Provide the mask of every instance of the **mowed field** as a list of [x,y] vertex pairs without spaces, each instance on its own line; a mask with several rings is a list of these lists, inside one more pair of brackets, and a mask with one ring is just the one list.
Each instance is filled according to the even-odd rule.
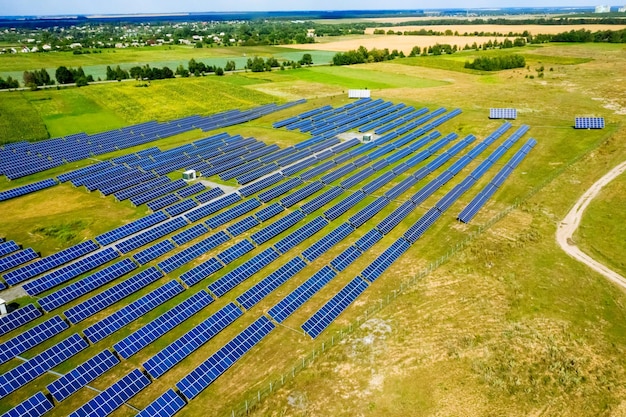
[[[222,416],[253,402],[259,389],[267,392],[270,382],[286,382],[250,413],[257,416],[555,415],[622,415],[626,409],[626,298],[623,292],[561,253],[554,239],[556,225],[579,195],[610,168],[626,158],[624,120],[626,97],[607,74],[619,74],[626,62],[622,45],[549,45],[511,50],[526,56],[529,68],[487,74],[463,69],[463,62],[483,53],[461,53],[446,57],[411,58],[351,67],[329,67],[154,82],[148,88],[123,83],[68,90],[10,93],[12,102],[30,110],[30,123],[53,136],[84,131],[94,132],[152,119],[162,120],[305,97],[307,104],[224,130],[287,147],[310,136],[271,127],[272,122],[327,104],[335,107],[347,103],[347,88],[371,88],[373,97],[418,107],[460,109],[463,113],[440,127],[441,134],[475,135],[482,140],[502,123],[487,118],[489,107],[515,107],[519,113],[513,127],[529,124],[528,136],[537,139],[538,144],[470,225],[461,224],[454,218],[469,198],[460,201],[315,341],[293,330],[376,257],[450,188],[443,188],[417,208],[399,227],[341,274],[339,279],[319,294],[185,407],[180,416]],[[0,232],[46,254],[146,214],[145,207],[136,208],[65,185],[1,204]],[[347,240],[319,259],[284,288],[245,314],[235,327],[224,332],[128,402],[141,409],[185,375],[312,273],[348,246]],[[184,332],[178,328],[91,385],[102,390]],[[365,314],[442,256],[447,260],[374,316]],[[606,259],[619,260],[624,246],[604,244],[601,231],[579,236]],[[89,354],[100,351],[170,308],[168,303],[117,334],[89,348]],[[3,400],[1,412],[40,389],[56,377],[47,374]],[[607,129],[582,131],[572,128],[574,115],[605,116]],[[57,405],[51,415],[66,415],[96,394],[83,389],[67,401]],[[623,211],[615,210],[602,218],[602,230],[614,230],[615,241],[623,241]],[[212,134],[196,131],[151,144],[166,149]],[[595,212],[606,213],[605,207],[621,204],[621,181],[607,193]],[[359,237],[401,203],[397,200],[355,233]],[[6,120],[4,109],[0,115],[7,136],[29,131]],[[160,281],[159,285],[216,254],[212,251]],[[76,232],[70,240],[41,229],[47,225]],[[318,353],[301,374],[292,372],[314,350]],[[597,218],[592,210],[584,223],[585,230],[594,230]],[[71,330],[77,331],[111,313],[107,310]],[[294,257],[316,240],[315,236],[290,251]],[[352,332],[331,348],[332,337],[351,328]],[[31,178],[2,184],[2,189],[30,182]],[[38,177],[44,179],[71,167],[61,167]],[[112,415],[136,415],[125,406]],[[52,345],[48,342],[29,352],[29,357]],[[208,309],[215,311],[230,300],[221,299]],[[516,204],[493,226],[489,221]],[[272,267],[253,277],[256,282],[276,268]],[[88,358],[87,352],[75,356],[75,364]],[[15,366],[15,361],[0,366],[2,373]],[[74,366],[66,363],[55,371],[66,372]],[[196,286],[205,287],[217,277],[211,277]],[[355,210],[374,200],[369,196]],[[241,263],[237,262],[223,270],[228,272]],[[97,124],[89,121],[96,116],[103,118]],[[190,320],[198,323],[207,312]]]

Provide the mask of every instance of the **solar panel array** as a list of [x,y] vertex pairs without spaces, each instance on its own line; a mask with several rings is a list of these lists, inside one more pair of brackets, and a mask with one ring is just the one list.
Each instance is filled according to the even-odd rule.
[[180,251],[158,263],[157,265],[163,272],[168,273],[174,270],[207,252],[212,249],[231,239],[223,230],[218,233],[211,235],[197,243]]
[[27,248],[27,249],[14,252],[7,256],[0,258],[0,272],[2,272],[15,268],[28,262],[39,257],[39,254],[31,248]]
[[162,212],[158,212],[149,215],[125,225],[95,237],[96,241],[102,245],[107,245],[130,235],[139,231],[168,219],[167,215]]
[[305,215],[299,209],[287,215],[257,232],[253,233],[250,237],[257,245],[259,245],[267,241],[293,226],[298,222],[305,218]]
[[14,188],[4,191],[0,191],[0,201],[4,201],[24,195],[37,191],[51,187],[56,185],[59,183],[54,179],[50,178],[45,180],[40,181],[26,185]]
[[53,408],[53,403],[41,392],[38,393],[19,404],[2,415],[2,417],[39,417],[41,416]]
[[0,317],[0,335],[3,335],[29,322],[42,315],[41,311],[32,304],[29,304]]
[[346,237],[356,229],[349,223],[342,223],[342,224],[322,238],[318,240],[302,252],[302,256],[310,262],[311,262],[320,256]]
[[209,285],[209,290],[218,297],[222,297],[227,292],[260,270],[279,257],[281,255],[272,248],[267,248],[267,249],[255,256]]
[[31,328],[8,340],[0,344],[0,363],[3,363],[26,351],[68,328],[70,326],[58,316],[54,316],[49,319]]
[[152,378],[157,378],[161,376],[175,365],[181,361],[207,342],[244,313],[232,303],[229,303],[199,324],[194,327],[148,360],[142,364],[144,368]]
[[513,108],[490,108],[489,114],[489,118],[492,119],[516,119],[517,117],[517,109]]
[[90,326],[84,329],[83,334],[93,343],[103,339],[156,307],[185,290],[181,284],[176,281],[171,281],[154,290],[125,307],[111,314]]
[[603,129],[605,126],[605,121],[603,117],[575,117],[575,129]]
[[51,383],[46,387],[55,400],[60,402],[67,398],[71,395],[120,362],[116,356],[108,350],[104,350],[73,369],[58,379]]
[[126,359],[133,355],[199,311],[213,302],[211,296],[205,291],[202,290],[195,294],[152,321],[113,345],[116,352],[121,356]]
[[174,232],[188,225],[185,219],[181,217],[178,217],[162,223],[145,231],[139,233],[131,237],[116,244],[116,248],[121,252],[125,254],[159,238]]
[[134,396],[150,384],[150,380],[137,369],[135,369],[126,375],[121,379],[103,391],[95,397],[70,414],[70,417],[81,417],[90,415],[97,416],[106,416],[121,406],[128,400]]
[[230,367],[240,358],[273,330],[275,326],[271,321],[264,316],[262,316],[245,329],[177,383],[176,386],[185,397],[189,400],[195,397]]
[[172,416],[182,409],[187,404],[174,390],[170,389],[156,399],[140,412],[135,417],[152,417],[156,416],[163,417],[168,417]]

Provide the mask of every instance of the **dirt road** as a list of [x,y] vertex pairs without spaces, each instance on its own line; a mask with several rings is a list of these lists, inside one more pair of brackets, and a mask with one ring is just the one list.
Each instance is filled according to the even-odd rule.
[[597,195],[603,187],[626,170],[626,160],[610,171],[594,184],[583,194],[563,220],[559,224],[556,235],[556,239],[558,243],[564,251],[575,259],[587,265],[621,287],[626,289],[626,278],[590,257],[579,249],[571,238],[581,222],[583,212],[589,204]]

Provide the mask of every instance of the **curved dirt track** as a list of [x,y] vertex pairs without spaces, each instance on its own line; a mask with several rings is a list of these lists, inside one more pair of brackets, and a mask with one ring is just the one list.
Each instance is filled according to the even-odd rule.
[[606,174],[589,188],[580,198],[558,226],[556,235],[556,239],[558,243],[564,251],[575,259],[587,265],[624,289],[626,289],[626,278],[602,264],[598,262],[580,250],[575,244],[572,239],[573,234],[579,226],[584,211],[589,204],[597,195],[603,187],[626,170],[626,161],[624,161]]

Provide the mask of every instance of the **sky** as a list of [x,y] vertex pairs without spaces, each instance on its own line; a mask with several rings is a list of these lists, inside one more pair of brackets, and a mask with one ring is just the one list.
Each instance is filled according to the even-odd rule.
[[0,0],[0,15],[7,16],[36,15],[79,15],[102,14],[159,13],[194,12],[253,11],[329,10],[366,10],[397,9],[416,10],[438,8],[466,8],[511,7],[590,6],[597,4],[605,4],[606,0],[597,0],[594,4],[587,0],[441,0],[436,2],[421,0],[341,0],[209,0],[62,0]]

